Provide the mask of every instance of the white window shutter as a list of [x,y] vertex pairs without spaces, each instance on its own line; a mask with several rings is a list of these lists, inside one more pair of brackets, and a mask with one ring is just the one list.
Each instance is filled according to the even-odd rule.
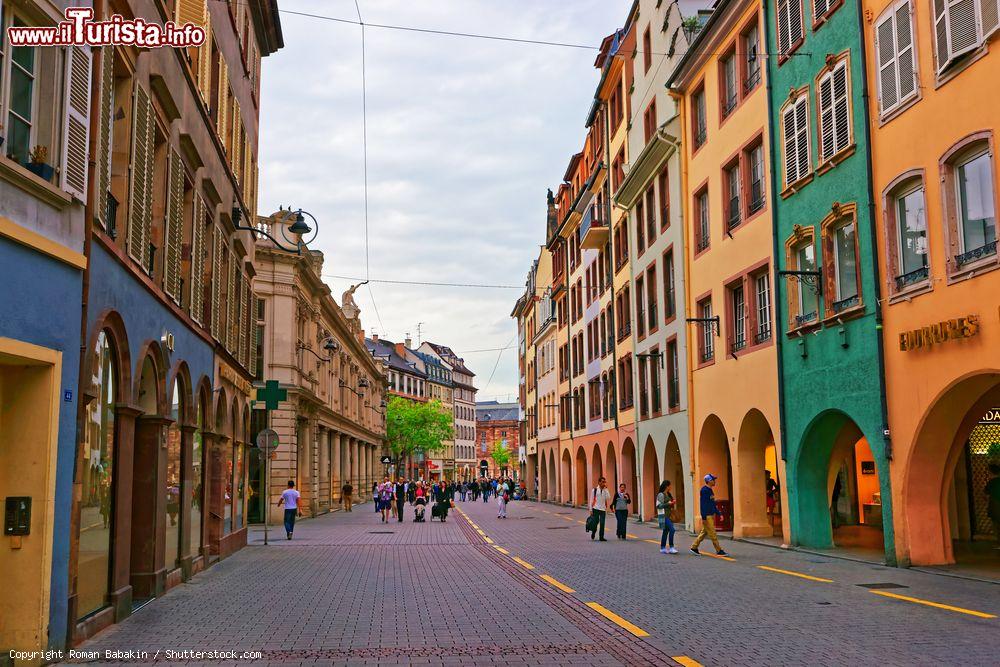
[[789,21],[788,25],[789,29],[789,48],[791,48],[804,37],[804,31],[801,0],[789,0],[788,7],[788,11]]
[[833,80],[832,73],[826,73],[819,82],[819,117],[820,161],[824,162],[834,155],[835,134]]
[[980,9],[981,31],[983,39],[987,38],[1000,27],[1000,0],[979,0],[980,4]]
[[900,102],[906,100],[917,92],[915,52],[911,5],[908,0],[899,5],[895,12],[896,55],[898,74],[898,93]]
[[810,167],[809,136],[809,123],[808,118],[807,97],[804,95],[799,98],[795,108],[796,143],[797,171],[798,178],[803,178],[809,173]]
[[835,153],[847,148],[851,142],[851,107],[848,93],[849,89],[848,80],[849,73],[847,60],[838,64],[832,73],[834,126],[835,134],[835,142],[833,148]]
[[831,0],[814,0],[814,20],[823,16],[830,10]]
[[89,148],[89,120],[91,93],[91,52],[89,47],[75,47],[68,47],[66,51],[64,104],[65,108],[61,178],[61,187],[80,201],[86,201]]
[[165,292],[178,303],[181,301],[181,248],[183,237],[184,170],[180,155],[171,148],[169,156],[166,210],[165,220],[166,226],[165,236],[164,285]]
[[152,142],[152,114],[151,103],[148,93],[136,82],[133,96],[132,139],[132,158],[131,163],[127,253],[148,272],[148,252],[150,233],[151,211],[152,154],[150,149]]
[[205,216],[205,204],[200,194],[195,192],[193,200],[192,242],[190,269],[190,293],[189,306],[191,317],[199,324],[203,322],[204,304]]
[[786,186],[791,184],[798,180],[797,171],[797,165],[795,115],[795,106],[791,105],[784,111],[782,120],[784,136],[785,172],[785,182]]
[[777,0],[777,18],[778,48],[779,54],[786,54],[790,47],[789,38],[789,5],[794,0]]
[[891,11],[875,24],[875,50],[877,58],[878,75],[877,79],[879,104],[881,112],[885,113],[895,107],[899,101],[897,51],[895,41],[895,14]]
[[114,80],[113,76],[114,54],[114,46],[101,47],[100,96],[99,105],[98,142],[96,160],[96,197],[97,207],[96,216],[101,225],[109,232],[113,227],[114,221],[108,219],[108,202],[111,183],[111,169],[113,149],[113,124]]
[[976,0],[950,0],[948,5],[951,58],[955,58],[971,51],[978,47],[980,41],[977,17]]

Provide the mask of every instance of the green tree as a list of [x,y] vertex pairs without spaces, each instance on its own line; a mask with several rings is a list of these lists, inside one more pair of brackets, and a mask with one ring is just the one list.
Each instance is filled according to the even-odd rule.
[[420,403],[397,396],[390,396],[386,416],[386,440],[389,448],[397,460],[421,453],[427,455],[442,451],[446,448],[444,441],[452,439],[454,434],[452,414],[437,400]]
[[506,468],[510,461],[510,452],[504,443],[498,440],[494,445],[491,451],[490,456],[498,468],[502,470]]

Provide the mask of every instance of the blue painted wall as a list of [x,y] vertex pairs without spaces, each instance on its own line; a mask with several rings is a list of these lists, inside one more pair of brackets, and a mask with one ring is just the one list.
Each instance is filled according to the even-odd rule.
[[0,238],[0,314],[0,336],[14,339],[62,352],[61,396],[67,391],[72,392],[71,401],[60,401],[55,489],[50,607],[49,649],[64,648],[67,628],[68,570],[73,469],[75,455],[80,333],[82,271],[19,244]]

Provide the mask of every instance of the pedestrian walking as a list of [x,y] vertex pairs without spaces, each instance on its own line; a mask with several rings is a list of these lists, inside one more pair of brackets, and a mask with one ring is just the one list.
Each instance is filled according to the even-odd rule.
[[464,481],[461,485],[461,499],[463,503],[467,501],[468,486]]
[[503,483],[498,486],[497,493],[498,514],[498,518],[507,519],[507,507],[510,497],[509,490],[506,483]]
[[727,552],[723,550],[718,540],[715,527],[715,519],[718,514],[718,508],[714,496],[714,488],[717,478],[714,474],[706,474],[704,478],[705,483],[700,492],[700,513],[702,520],[702,529],[690,548],[693,553],[699,554],[699,546],[706,537],[710,539],[716,550],[717,555],[728,556]]
[[352,512],[352,505],[353,487],[349,480],[342,486],[342,504],[345,512]]
[[449,509],[450,509],[453,503],[453,492],[450,485],[444,480],[442,480],[437,496],[440,513],[441,521],[445,522],[447,518]]
[[381,510],[379,499],[379,485],[377,482],[373,482],[372,491],[372,495],[376,513],[379,513]]
[[617,538],[623,540],[627,539],[627,532],[626,527],[628,516],[628,509],[632,501],[629,493],[627,493],[625,484],[620,484],[612,502],[616,519],[616,534]]
[[297,505],[301,494],[295,488],[295,481],[289,480],[287,484],[287,488],[281,495],[276,505],[280,506],[284,505],[284,525],[286,532],[286,539],[292,540],[296,516],[302,515]]
[[598,481],[598,486],[592,490],[590,507],[592,512],[591,521],[591,539],[593,540],[599,531],[599,541],[607,541],[604,536],[605,531],[606,515],[611,502],[611,496],[609,491],[606,486],[606,480],[602,476]]
[[390,510],[392,503],[392,498],[394,494],[394,487],[388,476],[385,476],[382,484],[378,485],[376,491],[376,502],[378,511],[381,512],[381,519],[383,523],[388,522]]
[[[674,554],[678,553],[674,546],[675,527],[672,521],[672,513],[676,503],[670,491],[671,483],[669,480],[664,480],[660,485],[658,494],[656,498],[656,507],[659,526],[661,531],[660,552],[665,553]],[[666,547],[669,539],[669,549]]]
[[407,498],[405,478],[399,480],[395,486],[394,493],[395,508],[398,522],[403,522],[403,508]]

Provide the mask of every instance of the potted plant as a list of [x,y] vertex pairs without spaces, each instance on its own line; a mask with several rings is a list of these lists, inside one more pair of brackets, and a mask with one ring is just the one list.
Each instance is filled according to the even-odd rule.
[[37,145],[29,151],[29,162],[25,165],[27,169],[44,180],[51,181],[54,174],[54,168],[46,162],[48,155],[47,147],[42,145]]

